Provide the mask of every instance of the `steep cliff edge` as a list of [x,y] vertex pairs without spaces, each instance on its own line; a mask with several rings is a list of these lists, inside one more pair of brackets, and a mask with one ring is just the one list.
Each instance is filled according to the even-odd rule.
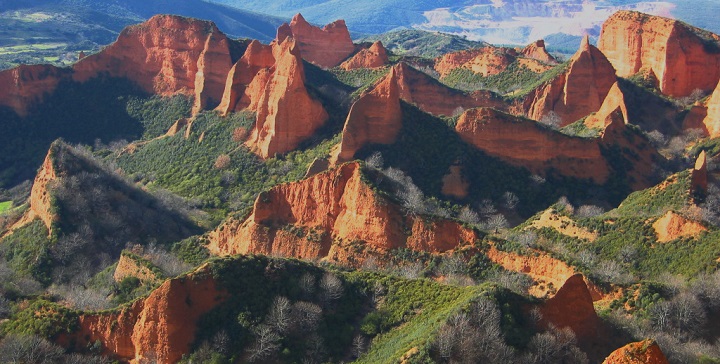
[[15,68],[0,72],[0,105],[9,107],[21,116],[25,116],[32,105],[41,102],[44,96],[53,92],[61,81],[70,77],[70,70],[58,68],[50,65],[22,65]]
[[276,40],[278,42],[282,42],[288,37],[294,38],[297,42],[303,59],[309,62],[324,68],[328,68],[335,67],[352,54],[355,48],[344,20],[338,20],[321,28],[313,26],[305,20],[301,14],[296,14],[290,23],[281,25],[278,30]]
[[111,354],[131,363],[143,363],[150,360],[160,363],[174,363],[181,359],[182,355],[188,353],[195,336],[196,325],[200,317],[223,301],[225,293],[216,287],[216,283],[206,266],[189,275],[166,281],[149,295],[116,312],[81,315],[79,319],[79,330],[70,336],[79,348],[96,341],[101,341],[104,354]]
[[316,130],[328,120],[328,115],[320,102],[312,98],[305,87],[305,75],[299,48],[294,39],[287,39],[273,47],[273,54],[276,61],[272,69],[265,73],[258,73],[255,78],[260,78],[261,82],[258,86],[263,87],[257,102],[256,110],[257,114],[256,122],[251,135],[246,144],[262,158],[267,158],[293,150],[304,140],[313,135]]
[[401,62],[394,66],[400,91],[400,98],[409,103],[414,104],[423,111],[436,115],[452,116],[467,109],[477,107],[494,107],[502,109],[507,107],[499,96],[489,91],[481,90],[470,93],[466,93],[447,87],[431,77],[403,62]]
[[602,185],[610,175],[610,168],[601,153],[600,146],[595,140],[570,137],[543,127],[532,121],[516,117],[491,108],[470,109],[461,115],[455,129],[464,141],[489,154],[512,164],[525,167],[535,172],[542,173],[551,168],[561,175],[579,178],[589,178]]
[[591,294],[581,274],[576,274],[568,278],[555,295],[543,304],[540,310],[542,316],[540,324],[546,326],[551,324],[559,328],[569,327],[581,342],[596,338],[598,329],[600,326],[600,320],[595,311]]
[[561,126],[570,124],[598,110],[601,106],[611,88],[616,81],[615,70],[612,65],[599,49],[590,44],[587,35],[583,40],[579,49],[570,60],[565,72],[532,91],[524,98],[523,107],[525,115],[534,120],[540,120],[551,112],[555,112],[561,119]]
[[365,145],[370,143],[389,144],[394,142],[402,126],[402,117],[396,68],[392,68],[387,75],[376,83],[373,87],[362,94],[356,102],[352,105],[343,129],[341,142],[336,148],[331,159],[333,164],[345,162],[353,159],[355,153]]
[[211,22],[169,15],[157,15],[143,23],[125,28],[118,37],[117,41],[98,53],[84,58],[75,64],[73,77],[74,81],[83,82],[101,74],[126,78],[136,83],[144,92],[165,96],[180,93],[195,96],[196,102],[194,111],[207,107],[214,107],[221,100],[227,75],[235,60],[232,56],[234,48],[231,41]]
[[391,250],[400,248],[437,253],[453,249],[465,243],[470,243],[479,238],[478,233],[449,220],[435,220],[405,213],[397,204],[377,194],[364,180],[360,165],[356,163],[348,163],[298,182],[280,185],[257,197],[251,215],[244,220],[230,219],[208,235],[208,247],[213,254],[221,255],[257,253],[312,259],[320,258],[352,265],[359,265],[369,256],[387,253]]
[[619,77],[628,77],[648,68],[657,76],[662,93],[675,97],[689,96],[696,88],[706,91],[713,90],[720,79],[720,36],[693,27],[679,21],[632,11],[618,11],[604,22],[598,43],[598,47],[607,57],[616,69]]
[[389,63],[386,49],[380,41],[375,41],[370,47],[362,49],[351,58],[341,64],[340,68],[347,70],[366,68],[374,68],[381,67]]

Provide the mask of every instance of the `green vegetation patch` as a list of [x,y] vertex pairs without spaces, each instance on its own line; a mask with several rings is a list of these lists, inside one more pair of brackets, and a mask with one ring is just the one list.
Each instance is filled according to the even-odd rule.
[[37,335],[46,338],[52,338],[61,333],[69,333],[73,332],[77,329],[78,321],[78,313],[61,305],[41,299],[38,299],[31,302],[26,308],[22,309],[13,315],[8,321],[4,322],[0,328],[4,334],[12,334]]

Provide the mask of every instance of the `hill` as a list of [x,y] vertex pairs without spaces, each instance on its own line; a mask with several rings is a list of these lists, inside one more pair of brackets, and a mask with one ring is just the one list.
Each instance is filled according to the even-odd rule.
[[18,64],[49,63],[60,65],[67,65],[77,60],[79,51],[83,51],[87,54],[97,52],[101,47],[113,42],[124,27],[141,22],[157,14],[167,13],[207,19],[215,21],[219,28],[231,36],[258,39],[266,42],[275,37],[275,29],[284,21],[279,18],[211,3],[200,0],[186,0],[174,2],[133,0],[120,2],[103,0],[98,1],[40,0],[26,1],[2,0],[0,7],[0,69],[9,68]]

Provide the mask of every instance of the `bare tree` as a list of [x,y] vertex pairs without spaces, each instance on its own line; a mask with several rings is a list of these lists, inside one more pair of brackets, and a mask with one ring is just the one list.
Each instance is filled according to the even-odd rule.
[[255,342],[248,350],[249,354],[250,354],[248,359],[252,362],[260,360],[266,359],[275,354],[280,347],[280,343],[281,337],[271,326],[262,324],[254,330],[255,338]]
[[10,334],[5,337],[0,343],[0,358],[7,363],[28,363],[49,364],[59,362],[64,352],[62,348],[40,337],[31,335],[25,336]]
[[343,284],[341,280],[335,275],[331,273],[325,273],[320,282],[320,286],[323,298],[327,302],[333,301],[337,300],[342,297],[344,290]]
[[230,156],[226,154],[220,154],[217,158],[213,166],[216,169],[225,169],[229,167],[231,162]]
[[485,224],[489,230],[493,230],[495,233],[499,233],[499,229],[507,228],[509,224],[507,220],[504,215],[500,214],[496,214],[489,217]]
[[589,218],[594,217],[600,215],[604,213],[604,211],[601,207],[593,205],[584,205],[579,207],[575,213],[575,217],[576,216],[580,218]]
[[371,155],[365,160],[367,165],[373,168],[378,169],[382,169],[384,165],[384,159],[381,153],[379,152],[375,152]]
[[553,129],[559,129],[562,124],[562,119],[554,110],[549,112],[540,119],[539,122]]
[[291,314],[293,326],[293,330],[300,332],[312,332],[317,329],[322,318],[323,311],[321,307],[311,302],[300,301],[293,304],[291,310]]
[[519,199],[515,193],[508,191],[503,194],[503,204],[506,208],[511,210],[516,208],[520,200]]
[[292,306],[289,300],[285,297],[281,296],[277,296],[274,300],[267,318],[267,323],[280,334],[286,333],[290,326],[292,321]]
[[354,337],[354,338],[352,342],[352,353],[356,359],[357,358],[358,358],[365,352],[367,344],[367,340],[363,335],[359,334]]
[[464,206],[460,211],[457,217],[457,219],[463,222],[473,225],[478,225],[480,222],[480,217],[477,212],[473,211],[469,206]]
[[315,276],[309,273],[305,273],[301,276],[299,284],[302,294],[305,299],[310,299],[315,294],[316,290],[316,280]]

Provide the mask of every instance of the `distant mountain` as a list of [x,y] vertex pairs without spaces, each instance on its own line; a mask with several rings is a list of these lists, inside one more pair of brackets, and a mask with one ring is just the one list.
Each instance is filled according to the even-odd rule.
[[214,21],[222,31],[232,37],[244,37],[268,41],[274,38],[276,29],[284,20],[274,17],[198,0],[165,1],[161,0],[128,0],[124,1],[108,0],[32,0],[28,1],[10,0],[0,0],[0,69],[23,63],[44,63],[65,64],[76,60],[78,51],[93,51],[114,41],[121,30],[128,25],[141,22],[156,14],[165,13],[199,18]]
[[[720,11],[720,2],[713,0],[688,1],[682,0],[652,1],[624,0],[569,0],[565,1],[549,0],[490,0],[428,1],[392,0],[380,2],[365,0],[307,0],[297,1],[287,0],[275,1],[269,4],[265,1],[253,0],[209,0],[243,9],[262,12],[278,16],[289,16],[300,11],[310,22],[324,24],[340,18],[345,19],[352,32],[376,34],[402,28],[412,28],[463,35],[472,40],[480,40],[495,44],[524,44],[557,33],[578,36],[586,34],[598,36],[601,23],[618,9],[636,10],[651,14],[672,17],[715,32],[720,32],[720,25],[713,16]],[[554,45],[548,42],[548,46],[551,50]]]
[[424,31],[412,29],[403,29],[372,36],[362,39],[362,41],[380,41],[384,44],[386,48],[397,54],[415,56],[421,56],[431,58],[435,58],[447,53],[473,48],[479,48],[488,44],[484,42],[472,41],[462,37],[445,33]]

